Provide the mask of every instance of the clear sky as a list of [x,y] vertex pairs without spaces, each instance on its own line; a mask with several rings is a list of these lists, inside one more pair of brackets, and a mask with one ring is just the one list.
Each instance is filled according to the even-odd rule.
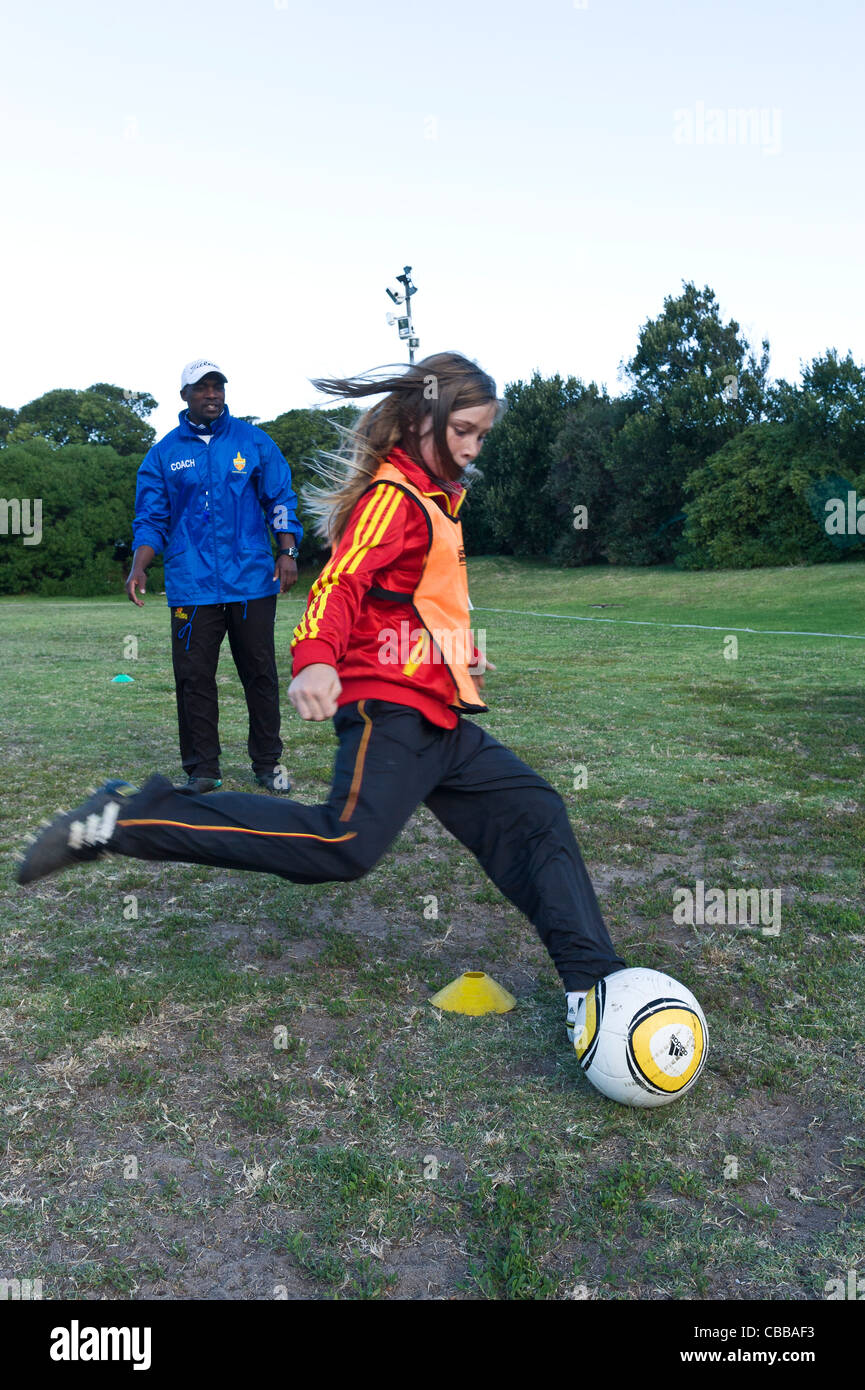
[[6,5],[2,26],[2,316],[0,404],[18,407],[47,389],[106,380],[156,395],[160,434],[175,424],[181,365],[203,355],[224,367],[232,412],[263,417],[317,400],[307,379],[404,359],[384,289],[407,263],[419,290],[412,302],[423,355],[452,346],[479,361],[499,382],[559,371],[622,390],[617,367],[633,353],[639,328],[686,279],[710,286],[753,341],[770,338],[772,375],[796,378],[801,364],[831,346],[865,360],[862,56],[865,16],[860,0],[426,0],[242,0],[75,3],[41,0],[38,5]]

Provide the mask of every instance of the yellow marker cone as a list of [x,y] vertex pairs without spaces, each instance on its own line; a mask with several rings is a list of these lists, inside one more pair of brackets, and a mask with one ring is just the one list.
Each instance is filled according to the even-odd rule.
[[478,1016],[493,1012],[503,1013],[515,1008],[516,1000],[511,994],[483,972],[471,971],[463,974],[435,994],[429,1001],[432,1005],[443,1010],[474,1016]]

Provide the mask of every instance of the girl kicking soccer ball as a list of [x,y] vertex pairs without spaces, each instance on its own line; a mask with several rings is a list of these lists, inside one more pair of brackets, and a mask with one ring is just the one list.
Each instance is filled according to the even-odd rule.
[[534,924],[559,973],[567,996],[568,1032],[571,1037],[583,996],[598,979],[625,966],[613,948],[561,799],[549,784],[466,715],[483,714],[484,670],[496,670],[473,646],[460,515],[465,493],[461,479],[478,454],[499,410],[494,381],[472,362],[453,352],[429,357],[398,376],[316,381],[318,390],[345,399],[385,396],[358,421],[350,452],[330,490],[319,488],[311,502],[332,545],[331,558],[314,584],[293,641],[293,677],[288,698],[304,720],[333,720],[338,745],[329,800],[316,807],[247,793],[194,794],[153,775],[138,792],[119,781],[108,782],[78,809],[56,818],[33,842],[18,871],[22,885],[104,853],[266,872],[300,883],[358,879],[375,866],[421,801],[476,857],[494,883]]

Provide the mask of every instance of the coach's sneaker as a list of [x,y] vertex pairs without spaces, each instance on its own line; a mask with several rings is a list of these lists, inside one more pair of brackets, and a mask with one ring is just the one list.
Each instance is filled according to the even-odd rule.
[[286,769],[278,764],[272,771],[256,773],[254,778],[258,784],[274,795],[288,795],[291,790],[291,783],[288,777]]
[[566,994],[567,1010],[566,1029],[569,1041],[573,1045],[575,1036],[579,1037],[585,1024],[585,1007],[587,992],[574,991]]
[[198,795],[205,794],[218,790],[222,785],[222,779],[218,778],[189,776],[186,783],[175,789],[180,791]]
[[105,853],[112,837],[124,797],[118,789],[131,785],[123,780],[110,780],[98,789],[85,803],[73,811],[58,814],[52,822],[46,824],[33,838],[20,863],[17,874],[17,883],[24,885],[59,871],[74,863],[96,860]]

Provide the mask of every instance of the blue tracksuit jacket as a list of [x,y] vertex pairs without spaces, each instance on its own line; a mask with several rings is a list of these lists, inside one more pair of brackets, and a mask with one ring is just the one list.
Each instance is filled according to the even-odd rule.
[[302,535],[289,468],[277,446],[264,431],[230,415],[227,408],[213,425],[209,444],[192,428],[183,410],[179,426],[154,444],[139,467],[133,535],[135,548],[145,543],[164,555],[166,597],[169,605],[220,604],[274,595],[279,585],[273,579],[273,557],[268,530],[293,533],[299,543]]

